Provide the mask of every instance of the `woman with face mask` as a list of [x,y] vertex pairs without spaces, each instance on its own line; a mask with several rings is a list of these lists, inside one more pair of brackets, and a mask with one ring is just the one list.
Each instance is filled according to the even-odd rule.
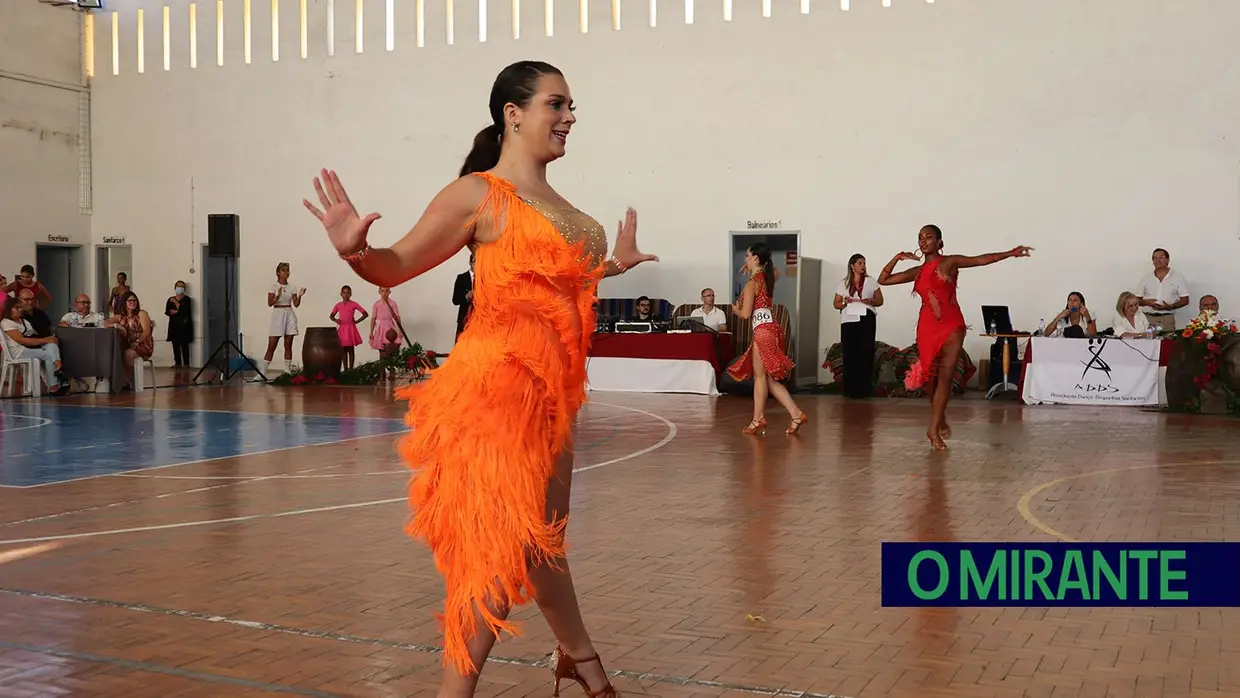
[[165,313],[168,317],[167,341],[173,345],[175,367],[190,367],[189,348],[194,336],[193,320],[191,299],[186,295],[186,283],[179,280],[175,284],[174,295],[168,298],[166,305]]

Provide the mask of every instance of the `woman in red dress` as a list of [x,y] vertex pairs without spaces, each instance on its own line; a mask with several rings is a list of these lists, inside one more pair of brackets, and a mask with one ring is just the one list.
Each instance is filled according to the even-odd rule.
[[753,420],[742,431],[746,434],[765,433],[766,421],[764,414],[768,391],[792,416],[792,421],[786,432],[789,436],[796,434],[807,418],[793,400],[789,392],[780,382],[791,373],[795,363],[787,356],[781,327],[775,322],[771,297],[777,274],[771,262],[771,250],[763,243],[756,243],[748,248],[745,265],[751,279],[743,289],[741,297],[732,306],[734,312],[740,319],[752,321],[752,341],[746,352],[729,367],[728,374],[738,382],[754,377],[754,405]]
[[[879,285],[893,285],[914,282],[914,291],[922,300],[916,336],[919,359],[905,376],[906,389],[916,390],[929,382],[932,399],[932,416],[927,436],[933,448],[940,450],[948,448],[944,440],[952,435],[945,417],[953,377],[965,335],[966,324],[956,296],[959,269],[989,265],[1009,258],[1028,256],[1032,248],[1019,246],[1009,251],[975,256],[942,255],[942,232],[936,225],[926,225],[918,232],[921,256],[907,252],[898,253],[882,271],[878,279]],[[897,273],[892,270],[902,260],[923,261],[919,266]]]

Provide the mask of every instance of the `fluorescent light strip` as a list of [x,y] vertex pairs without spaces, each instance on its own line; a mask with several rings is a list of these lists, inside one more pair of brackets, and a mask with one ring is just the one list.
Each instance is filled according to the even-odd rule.
[[589,0],[579,0],[579,32],[583,34],[588,33],[589,17]]
[[335,36],[335,0],[326,0],[327,19],[326,26],[327,56],[334,56]]
[[394,51],[395,43],[395,21],[394,0],[386,0],[385,7],[385,47],[387,51]]
[[191,69],[197,68],[197,32],[196,9],[196,3],[189,3],[189,64]]
[[300,55],[302,59],[308,58],[308,29],[307,6],[307,0],[300,0],[299,5],[299,23]]
[[619,31],[621,28],[622,0],[611,0],[611,11],[612,27],[614,31]]
[[355,52],[359,54],[363,53],[364,18],[363,13],[364,0],[355,0]]
[[657,0],[649,0],[649,26],[653,28],[656,27],[657,21]]
[[85,76],[89,78],[94,76],[94,14],[90,13],[86,13],[84,17],[83,48],[83,72]]
[[416,45],[419,49],[425,46],[425,23],[424,0],[415,0],[416,24]]
[[684,0],[685,24],[689,25],[694,23],[694,0]]
[[762,0],[762,14],[765,19],[771,17],[772,1],[770,0]]
[[479,43],[485,43],[487,40],[487,18],[488,6],[486,0],[478,0]]
[[224,0],[217,0],[216,46],[217,58],[217,66],[224,66]]
[[162,8],[162,29],[163,67],[165,71],[170,71],[170,9],[167,5]]
[[723,9],[724,21],[732,21],[733,17],[733,0],[724,0],[724,5]]
[[520,38],[520,0],[511,0],[512,32],[512,38],[515,40]]
[[554,0],[545,0],[544,7],[545,21],[545,35],[548,37],[552,37],[554,33]]
[[144,73],[144,11],[140,7],[137,11],[137,24],[136,28],[137,34],[137,68],[139,74]]
[[279,58],[279,26],[280,22],[279,17],[279,0],[270,0],[271,6],[271,50],[273,62],[278,62]]
[[252,63],[252,25],[251,20],[252,16],[251,7],[251,0],[243,0],[243,39],[244,63],[248,65]]
[[445,15],[446,13],[446,41],[448,45],[453,45],[454,41],[454,0],[446,0]]
[[117,12],[112,12],[112,71],[113,75],[119,75],[119,20]]

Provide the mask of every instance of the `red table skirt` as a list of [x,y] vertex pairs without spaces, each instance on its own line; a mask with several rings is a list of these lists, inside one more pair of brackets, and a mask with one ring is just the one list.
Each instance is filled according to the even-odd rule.
[[698,360],[710,362],[719,376],[733,358],[732,335],[728,333],[697,332],[693,333],[604,333],[594,335],[590,352],[590,357],[664,359],[669,360]]
[[[1159,360],[1159,366],[1164,369],[1168,364],[1168,358],[1177,350],[1177,343],[1173,340],[1164,338],[1161,341]],[[1021,370],[1017,388],[1023,392],[1023,385],[1027,369],[1033,358],[1032,342],[1027,342],[1024,355],[1021,361]],[[1060,341],[1087,341],[1087,339],[1075,338],[1060,338]],[[1117,339],[1113,341],[1122,341]]]

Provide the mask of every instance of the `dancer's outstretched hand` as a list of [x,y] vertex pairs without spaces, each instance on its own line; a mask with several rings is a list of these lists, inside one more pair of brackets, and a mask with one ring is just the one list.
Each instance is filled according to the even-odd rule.
[[910,252],[905,251],[898,253],[897,260],[921,261],[921,257],[915,252]]
[[303,204],[323,225],[331,242],[339,254],[346,255],[360,251],[364,246],[370,226],[382,216],[376,213],[370,213],[364,218],[360,218],[335,172],[323,169],[313,182],[322,210],[303,198]]
[[1025,246],[1018,246],[1012,249],[1010,253],[1012,257],[1028,257],[1033,249],[1033,248]]
[[619,222],[617,235],[613,251],[613,255],[621,264],[630,269],[643,262],[651,261],[658,262],[658,256],[643,253],[638,249],[636,241],[637,217],[636,211],[631,207],[626,210],[625,218]]

